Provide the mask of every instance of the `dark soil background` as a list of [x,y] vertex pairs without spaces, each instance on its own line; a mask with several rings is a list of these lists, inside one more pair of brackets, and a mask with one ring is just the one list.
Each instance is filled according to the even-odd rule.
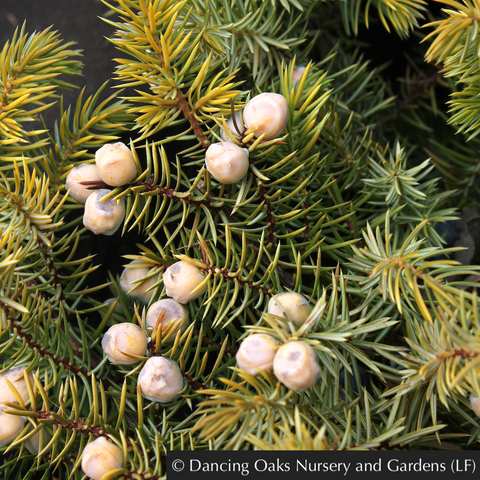
[[[69,76],[64,79],[82,88],[86,86],[84,98],[94,93],[105,81],[110,79],[114,70],[114,63],[112,59],[117,55],[115,47],[104,37],[113,35],[113,28],[99,18],[107,14],[107,7],[97,0],[77,0],[73,2],[62,0],[0,0],[0,43],[2,47],[13,35],[16,28],[20,28],[25,20],[27,32],[42,31],[50,26],[60,34],[60,38],[66,42],[77,42],[74,48],[83,50],[83,57],[81,61],[85,64],[83,76]],[[44,116],[50,125],[58,118],[59,110],[55,106],[46,111]],[[79,91],[64,92],[64,104],[68,105],[76,100]],[[103,98],[108,97],[108,87],[103,93]]]
[[[76,57],[84,63],[83,76],[63,76],[64,80],[77,85],[78,89],[71,91],[58,91],[64,98],[64,107],[75,103],[81,88],[85,87],[84,100],[95,93],[104,82],[112,78],[115,64],[112,59],[119,56],[119,51],[104,37],[113,36],[113,28],[100,18],[107,14],[108,8],[97,0],[77,0],[73,2],[65,0],[0,0],[0,35],[1,47],[12,38],[16,28],[20,29],[24,21],[26,22],[26,32],[30,34],[36,31],[42,31],[50,26],[60,34],[60,38],[66,42],[76,41],[76,45],[70,48],[83,50],[83,57]],[[101,235],[88,235],[88,241],[82,241],[76,255],[77,259],[96,252],[95,264],[102,264],[102,268],[89,276],[88,286],[106,283],[109,271],[115,275],[120,274],[128,260],[121,258],[122,255],[138,253],[138,248],[134,245],[142,239],[133,233],[127,233],[123,238],[119,230],[115,235],[109,237]],[[59,117],[59,102],[42,114],[47,124],[51,128]],[[106,290],[101,290],[96,296],[99,301],[111,296]],[[106,99],[113,91],[108,85],[102,92],[100,99]]]
[[[105,37],[113,36],[113,28],[99,18],[107,16],[108,8],[98,0],[77,0],[73,2],[65,0],[0,0],[0,47],[11,38],[16,28],[26,21],[26,31],[30,33],[43,30],[51,26],[58,31],[62,40],[76,42],[76,48],[83,50],[84,77],[69,76],[67,80],[81,87],[86,87],[85,96],[93,94],[107,80],[111,78],[115,65],[112,59],[121,55]],[[406,62],[403,51],[417,45],[419,40],[415,37],[402,41],[397,34],[387,32],[372,9],[370,29],[361,28],[357,40],[367,47],[364,55],[372,60],[371,66],[378,67],[388,62],[389,66],[383,73],[393,80],[404,75]],[[54,122],[58,115],[58,110],[53,107],[44,116],[49,124]],[[76,100],[78,92],[65,92],[64,96],[65,106]],[[103,93],[103,99],[108,95],[108,87]],[[438,6],[431,7],[438,13]]]

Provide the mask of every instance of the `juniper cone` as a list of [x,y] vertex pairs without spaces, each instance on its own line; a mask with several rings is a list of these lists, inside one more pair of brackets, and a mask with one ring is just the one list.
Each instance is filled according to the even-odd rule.
[[303,342],[297,341],[293,341],[282,345],[277,351],[273,363],[273,372],[280,382],[292,390],[298,392],[302,392],[314,386],[320,374],[317,358],[315,352],[311,346]]
[[137,325],[126,322],[114,325],[108,329],[102,340],[102,348],[109,361],[115,364],[127,365],[136,363],[140,360],[136,357],[145,355],[147,347],[147,338],[143,330]]
[[95,160],[99,175],[106,184],[112,186],[122,186],[132,181],[136,176],[136,167],[132,152],[125,144],[121,142],[103,145],[100,149],[95,152]]
[[232,184],[241,182],[247,173],[249,168],[249,155],[247,150],[227,141],[211,144],[207,150],[205,156],[206,167],[214,179],[223,184]]
[[236,112],[234,116],[232,116],[226,120],[226,126],[228,130],[224,129],[221,130],[220,135],[222,141],[227,142],[232,141],[231,136],[238,137],[243,133],[244,129],[244,125],[239,112]]
[[[136,300],[143,303],[148,304],[150,301],[154,293],[154,287],[158,280],[158,276],[154,275],[150,275],[153,273],[149,267],[141,266],[143,265],[133,266],[136,264],[142,264],[142,261],[134,260],[124,269],[120,277],[120,286],[124,293]],[[144,277],[148,277],[143,280]]]
[[311,309],[306,298],[298,293],[288,292],[277,294],[270,299],[268,305],[268,313],[284,318],[288,317],[296,326],[300,327],[307,319],[310,314]]
[[[91,25],[102,25],[115,51],[113,78],[92,95],[74,88],[95,65],[83,65],[79,46],[62,40],[61,22],[42,32],[23,19],[0,53],[0,314],[1,375],[27,368],[29,382],[1,380],[0,390],[10,396],[1,416],[19,423],[5,434],[0,476],[9,480],[98,477],[165,479],[167,450],[335,449],[394,450],[479,449],[479,265],[458,264],[459,246],[474,241],[460,228],[453,247],[439,226],[462,216],[462,226],[480,214],[480,102],[477,85],[480,72],[479,0],[402,1],[306,0],[212,2],[133,0],[104,0],[102,20],[92,13]],[[67,193],[72,169],[95,162],[96,151],[119,142],[128,145],[136,168],[120,182],[81,181],[91,193],[84,205]],[[237,183],[221,184],[206,170],[206,149],[221,142],[228,127],[230,144],[248,151],[248,171]],[[133,364],[111,363],[101,347],[110,327],[135,325],[148,335],[145,350]],[[189,320],[182,334],[168,337],[148,329],[147,312],[154,303],[171,298],[185,307]],[[255,376],[242,369],[242,340],[265,334],[278,346],[272,366]],[[304,297],[309,321],[295,323],[268,311],[269,301],[286,292]],[[148,270],[149,296],[138,298],[120,277],[130,261]],[[94,442],[110,442],[115,453],[103,470],[83,470]],[[32,456],[26,445],[33,428],[51,436],[52,447]],[[251,105],[266,97],[277,99],[281,115]],[[279,355],[299,343],[309,368],[295,365],[296,355]],[[173,383],[155,366],[158,362],[172,367]],[[71,105],[62,95],[66,90],[77,99]],[[261,129],[271,121],[275,128],[265,136]],[[46,121],[57,113],[57,124]]]
[[115,444],[103,437],[99,437],[85,447],[83,451],[81,467],[84,473],[93,480],[99,480],[105,475],[121,467],[123,463],[123,457],[122,450]]
[[273,363],[278,346],[276,341],[272,336],[261,334],[253,334],[242,341],[238,350],[236,357],[238,367],[250,374],[255,376],[259,374],[261,369],[267,372],[271,372],[273,369]]
[[295,86],[299,80],[300,80],[306,69],[307,68],[303,66],[299,66],[293,71],[292,76],[292,80]]
[[288,120],[288,103],[285,97],[279,93],[267,92],[254,97],[247,103],[243,112],[244,123],[248,130],[252,130],[257,138],[261,136],[266,140],[280,136],[284,130]]
[[172,299],[168,298],[157,301],[150,306],[147,312],[146,321],[146,325],[150,332],[153,332],[155,328],[159,329],[165,333],[172,331],[172,336],[165,338],[165,342],[173,342],[178,331],[183,332],[186,328],[188,324],[189,316],[188,310],[184,306]]
[[118,200],[112,199],[102,199],[111,192],[106,189],[95,190],[86,200],[83,218],[83,225],[96,235],[102,234],[109,236],[113,235],[120,227],[125,217],[125,206],[123,198]]
[[[50,434],[48,433],[46,428],[43,428],[28,438],[25,442],[25,446],[29,452],[33,455],[37,456],[43,449],[47,447],[52,438]],[[51,450],[49,446],[47,450]]]
[[183,387],[183,376],[177,363],[170,359],[162,357],[150,357],[145,363],[138,376],[138,383],[143,397],[149,400],[162,403],[172,402],[178,398]]
[[[5,402],[18,403],[18,396],[24,403],[29,399],[29,395],[24,373],[26,371],[25,367],[13,367],[0,374],[0,409],[4,409]],[[34,380],[31,372],[28,377],[31,386],[33,384]]]
[[204,282],[205,278],[200,269],[186,261],[179,261],[167,267],[163,275],[163,280],[166,295],[172,298],[181,304],[185,304],[202,296],[206,290],[207,286]]
[[470,398],[471,407],[474,413],[479,417],[480,417],[480,401],[479,397],[474,394],[472,394]]
[[22,430],[24,426],[24,421],[22,417],[6,413],[4,410],[0,410],[0,447],[3,447],[9,444],[16,439],[18,435]]
[[87,199],[93,192],[87,182],[96,182],[101,181],[101,179],[96,166],[91,164],[82,164],[75,167],[68,173],[64,187],[70,191],[69,195],[75,200],[80,203],[85,204]]

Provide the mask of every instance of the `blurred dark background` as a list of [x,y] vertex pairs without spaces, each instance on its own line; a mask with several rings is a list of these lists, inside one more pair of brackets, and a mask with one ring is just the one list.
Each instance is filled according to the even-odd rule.
[[[113,58],[120,54],[105,37],[113,35],[113,28],[100,18],[107,14],[108,8],[97,0],[77,0],[73,2],[62,0],[0,0],[0,49],[12,37],[16,28],[20,29],[24,21],[26,22],[26,31],[29,35],[35,31],[42,31],[50,26],[60,34],[60,38],[66,42],[74,41],[76,45],[70,48],[83,50],[83,57],[77,57],[84,65],[83,76],[63,76],[64,80],[80,87],[72,91],[58,91],[64,98],[64,107],[76,102],[80,89],[85,87],[84,100],[96,92],[101,85],[112,77],[114,70]],[[121,258],[124,254],[138,254],[138,248],[134,245],[142,239],[134,233],[128,233],[122,237],[118,230],[113,236],[87,234],[77,250],[76,258],[83,257],[95,252],[94,265],[103,264],[101,268],[88,277],[88,286],[102,284],[107,281],[109,271],[115,275],[120,274],[128,260]],[[42,114],[50,129],[59,118],[59,101]],[[99,300],[104,300],[111,296],[107,290],[103,290],[94,295]],[[103,91],[100,98],[105,100],[113,91],[108,85]],[[123,140],[128,142],[128,136]]]
[[[27,33],[42,31],[50,26],[60,34],[60,38],[67,42],[73,41],[77,43],[73,48],[84,50],[82,62],[86,67],[83,72],[83,76],[68,76],[65,80],[75,84],[81,88],[86,87],[84,98],[92,94],[107,80],[111,78],[114,68],[114,63],[112,59],[116,54],[115,47],[104,37],[113,35],[113,28],[99,18],[107,13],[107,7],[97,0],[77,0],[73,2],[62,0],[0,0],[0,33],[1,47],[11,38],[16,28],[20,28],[25,20]],[[49,124],[52,119],[57,119],[59,110],[55,106],[44,112]],[[79,90],[71,92],[64,92],[65,106],[75,101]],[[109,88],[103,92],[103,99],[108,96]]]
[[[113,35],[113,28],[99,18],[107,16],[108,8],[98,0],[77,0],[73,2],[62,0],[0,0],[0,34],[1,46],[11,38],[16,28],[26,21],[26,32],[39,31],[51,26],[60,33],[62,40],[76,42],[76,48],[83,50],[84,77],[71,77],[67,79],[80,87],[86,86],[86,96],[94,93],[100,85],[110,78],[114,69],[114,63],[112,59],[120,54],[106,38]],[[357,39],[365,48],[365,57],[370,59],[372,66],[378,67],[389,63],[383,74],[393,80],[405,75],[406,59],[403,51],[415,48],[419,43],[418,33],[405,40],[401,40],[395,32],[388,33],[379,20],[374,8],[370,9],[371,17],[369,30],[361,26]],[[65,105],[75,100],[77,93],[67,92],[65,96]],[[57,118],[58,110],[54,107],[48,111],[49,118]],[[429,5],[429,9],[438,15],[440,8],[436,3]],[[108,89],[104,92],[104,98],[108,93]],[[427,46],[421,50],[426,50]]]

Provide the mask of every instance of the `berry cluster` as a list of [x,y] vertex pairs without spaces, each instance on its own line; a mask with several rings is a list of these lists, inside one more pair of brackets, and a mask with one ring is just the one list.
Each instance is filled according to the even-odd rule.
[[[313,386],[320,375],[320,370],[317,357],[312,347],[303,341],[293,340],[279,346],[276,340],[268,334],[253,334],[245,339],[240,346],[236,357],[239,368],[254,376],[259,375],[260,371],[273,372],[279,381],[292,390],[301,392]],[[289,292],[275,295],[268,304],[268,313],[289,320],[298,327],[302,326],[309,317],[311,310],[306,299],[300,294]]]
[[245,127],[246,139],[251,132],[255,137],[265,140],[270,140],[280,135],[285,128],[288,120],[288,102],[282,95],[274,93],[262,93],[249,101],[243,111],[243,124],[239,113],[227,121],[228,132],[222,132],[221,138],[226,141],[212,144],[206,151],[205,159],[207,171],[219,182],[223,184],[233,184],[241,182],[248,172],[249,166],[249,150],[233,143],[233,139],[241,141],[244,139],[238,137],[243,135],[243,128],[241,132],[236,131],[235,125],[240,128]]
[[[173,298],[162,299],[155,302],[148,308],[146,319],[146,330],[129,322],[121,323],[114,325],[106,332],[102,341],[102,347],[110,362],[114,364],[127,365],[140,361],[147,352],[148,335],[161,328],[162,334],[169,333],[165,342],[172,342],[178,332],[183,332],[187,326],[189,317],[188,310],[182,305],[202,295],[206,290],[205,278],[198,268],[185,261],[179,261],[167,268],[163,275],[163,280],[167,295]],[[171,360],[161,357],[153,357],[146,362],[139,375],[139,382],[143,396],[147,399],[164,403],[174,400],[183,388],[183,381],[181,372],[177,364]],[[150,269],[142,267],[137,268],[126,268],[121,276],[120,284],[123,291],[134,298],[148,304],[154,291],[147,290],[159,280],[157,276],[152,277],[140,284],[135,290],[131,291],[131,287],[137,279],[148,275]]]
[[107,189],[91,190],[88,182],[103,182],[108,185],[116,187],[124,185],[134,180],[137,175],[136,164],[132,152],[125,144],[119,142],[114,144],[106,144],[95,153],[95,164],[82,164],[73,168],[67,176],[65,186],[69,191],[70,196],[80,203],[85,205],[83,220],[85,227],[96,234],[113,235],[121,225],[125,216],[125,206],[123,198],[117,201],[109,199],[101,199],[111,191]]
[[[130,365],[145,359],[149,339],[147,335],[159,330],[166,335],[165,342],[170,342],[187,327],[189,316],[184,304],[202,295],[206,291],[205,277],[197,267],[185,261],[179,261],[167,268],[163,275],[163,280],[168,297],[152,303],[146,314],[146,329],[129,322],[112,325],[102,338],[102,348],[109,361],[117,365]],[[184,388],[184,380],[179,365],[171,359],[161,356],[151,356],[145,363],[137,376],[142,396],[148,400],[161,403],[167,403],[176,400]],[[84,448],[82,459],[82,469],[92,480],[97,480],[106,474],[123,466],[123,455],[120,448],[104,437],[99,437]],[[121,275],[120,286],[126,294],[146,304],[150,303],[153,293],[150,289],[158,280],[158,275],[153,276],[142,282],[137,280],[148,275],[150,270],[145,267],[131,267],[140,261],[134,261]],[[131,290],[135,284],[137,289]]]

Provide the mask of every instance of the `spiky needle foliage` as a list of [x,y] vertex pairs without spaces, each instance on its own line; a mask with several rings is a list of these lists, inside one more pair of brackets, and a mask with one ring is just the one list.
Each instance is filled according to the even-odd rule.
[[[10,479],[83,478],[80,466],[83,447],[96,437],[106,436],[124,451],[124,466],[103,478],[164,478],[166,451],[178,449],[410,449],[479,448],[480,422],[470,407],[469,395],[480,395],[480,321],[476,277],[479,268],[456,263],[434,226],[457,217],[459,204],[478,207],[478,110],[478,1],[444,1],[446,17],[433,21],[426,62],[443,62],[443,70],[432,72],[417,62],[415,75],[408,74],[399,100],[388,95],[389,88],[378,71],[370,68],[349,36],[376,19],[405,38],[427,11],[424,1],[320,2],[309,0],[235,1],[113,0],[104,4],[114,13],[105,19],[117,31],[111,41],[119,50],[115,87],[124,87],[99,104],[98,94],[63,108],[53,131],[40,127],[42,111],[52,106],[58,88],[70,88],[63,75],[80,74],[79,54],[50,30],[29,34],[23,25],[0,53],[0,292],[2,372],[19,365],[33,373],[33,383],[26,375],[29,399],[7,404],[7,413],[28,419],[14,442],[3,448],[1,475]],[[191,325],[173,340],[154,329],[147,354],[132,366],[110,365],[100,346],[102,335],[113,323],[134,322],[145,328],[146,307],[122,292],[115,273],[92,287],[93,253],[82,259],[77,247],[93,234],[82,226],[82,208],[65,192],[65,178],[74,165],[93,162],[94,151],[122,136],[130,141],[139,173],[133,183],[110,189],[109,198],[127,200],[122,235],[136,229],[144,240],[126,257],[150,268],[147,278],[156,278],[150,303],[166,296],[161,274],[179,259],[192,263],[205,274],[206,294],[187,304]],[[242,338],[252,333],[267,333],[281,344],[295,339],[310,344],[318,358],[322,375],[314,387],[300,394],[288,389],[267,372],[255,377],[237,368],[235,354]],[[226,120],[256,94],[269,91],[284,94],[290,111],[287,127],[278,139],[262,140],[243,128],[228,133]],[[136,379],[147,356],[163,355],[178,362],[186,384],[179,399],[166,405],[144,400]],[[250,151],[250,169],[241,183],[227,186],[217,183],[204,167],[205,149],[222,134]],[[303,293],[314,309],[302,327],[265,312],[272,295],[287,291]],[[446,86],[453,94],[450,120],[435,95]],[[44,433],[37,456],[27,452],[25,441],[40,430]],[[300,64],[306,69],[296,84],[291,75]],[[118,301],[104,304],[109,288]],[[446,123],[457,125],[458,136]],[[89,188],[106,188],[102,181]]]

